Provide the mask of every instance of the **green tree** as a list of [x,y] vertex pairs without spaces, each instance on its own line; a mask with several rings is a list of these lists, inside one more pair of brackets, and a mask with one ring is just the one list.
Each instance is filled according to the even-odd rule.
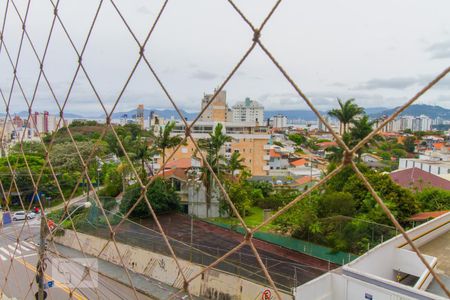
[[[147,190],[147,197],[155,212],[157,214],[172,212],[180,210],[180,200],[178,195],[170,182],[158,176],[152,183]],[[141,196],[142,190],[137,184],[129,187],[125,193],[120,206],[120,210],[124,215],[130,210],[139,198]],[[136,207],[131,214],[132,217],[138,217],[143,218],[151,216],[150,211],[144,198]]]
[[[350,146],[355,146],[368,135],[371,133],[374,122],[373,121],[369,121],[369,116],[365,115],[360,118],[351,120],[351,122],[353,126],[350,130]],[[360,148],[357,152],[358,158],[359,160],[362,153],[364,148],[367,148],[367,144]]]
[[450,191],[445,190],[437,188],[426,188],[421,191],[416,193],[416,196],[422,211],[431,211],[450,210]]
[[141,177],[143,181],[146,181],[147,173],[146,168],[148,160],[153,158],[153,156],[157,154],[158,150],[153,147],[149,147],[148,143],[146,138],[138,136],[136,140],[135,140],[133,144],[132,151],[127,153],[133,160],[138,163],[141,171]]
[[364,112],[363,108],[354,103],[354,99],[349,99],[344,102],[338,98],[339,108],[330,110],[328,113],[331,116],[338,119],[340,122],[340,134],[344,134],[347,130],[348,125],[353,121],[356,116]]
[[319,198],[318,205],[318,217],[322,218],[339,215],[346,216],[351,216],[355,215],[356,211],[356,203],[351,193],[345,192],[330,192],[326,193]]
[[288,139],[292,141],[298,146],[299,146],[305,143],[307,139],[306,138],[305,136],[300,134],[294,133],[288,135]]
[[[165,125],[163,130],[161,130],[155,140],[154,145],[160,152],[162,155],[162,163],[165,164],[166,154],[166,150],[175,147],[182,142],[183,138],[179,135],[172,135],[172,132],[176,124],[175,121],[171,121]],[[164,174],[164,169],[163,172]]]
[[233,152],[230,158],[227,162],[227,163],[226,167],[230,174],[230,175],[234,177],[236,175],[235,172],[239,170],[244,170],[245,166],[243,165],[244,159],[240,157],[240,153],[238,152]]
[[409,136],[405,138],[404,143],[405,150],[410,153],[414,153],[415,149],[415,138],[411,136]]
[[[218,176],[220,176],[220,171],[221,163],[224,159],[220,152],[225,143],[231,142],[232,138],[228,136],[223,133],[223,125],[219,122],[214,129],[214,132],[209,134],[209,138],[199,140],[199,147],[206,152],[206,160],[210,166],[213,172]],[[202,168],[202,180],[204,185],[206,189],[206,196],[207,212],[211,204],[212,194],[215,189],[212,172],[205,164]]]

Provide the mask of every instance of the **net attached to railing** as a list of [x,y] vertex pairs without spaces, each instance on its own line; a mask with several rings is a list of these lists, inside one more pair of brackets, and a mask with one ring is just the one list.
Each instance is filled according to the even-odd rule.
[[[39,17],[37,9],[30,1],[6,0],[0,3],[3,15],[0,36],[0,54],[5,66],[0,72],[9,74],[10,82],[2,83],[0,91],[5,113],[2,131],[1,150],[3,154],[10,151],[6,142],[7,122],[20,132],[14,155],[5,155],[7,174],[1,176],[0,186],[4,215],[16,216],[12,205],[25,212],[23,225],[3,229],[2,236],[14,243],[7,246],[10,259],[1,259],[1,292],[14,285],[19,297],[28,298],[52,280],[36,278],[36,274],[47,274],[49,266],[55,263],[56,258],[70,258],[55,241],[59,233],[54,227],[62,227],[73,232],[73,245],[88,262],[91,257],[116,257],[115,265],[120,268],[127,286],[126,295],[116,292],[115,296],[142,299],[141,289],[137,287],[135,272],[129,268],[129,254],[122,243],[144,248],[171,258],[178,272],[172,273],[174,290],[168,290],[172,298],[186,297],[193,299],[192,283],[214,269],[235,274],[270,287],[276,298],[283,299],[282,292],[286,292],[304,282],[308,276],[298,279],[296,273],[311,274],[311,278],[323,273],[326,268],[316,268],[274,258],[267,252],[260,250],[254,235],[298,203],[320,188],[347,166],[351,167],[384,212],[448,296],[450,292],[438,275],[361,171],[353,158],[354,154],[372,139],[380,130],[434,86],[450,72],[450,68],[446,68],[354,147],[350,149],[314,105],[266,45],[263,38],[265,30],[282,1],[276,1],[260,25],[255,25],[232,0],[228,0],[230,6],[248,26],[248,30],[252,35],[247,48],[195,119],[188,123],[174,98],[145,50],[152,46],[152,35],[164,17],[169,1],[163,1],[145,36],[141,38],[134,32],[116,0],[94,1],[93,10],[79,18],[90,18],[87,34],[80,43],[80,36],[74,37],[59,9],[67,3],[57,0],[49,0],[39,9],[47,9],[52,12],[49,29],[43,47],[36,47],[35,33],[28,25],[29,19]],[[252,228],[247,225],[192,132],[193,127],[257,47],[263,52],[303,101],[326,127],[345,154],[341,164],[314,185],[258,225]],[[245,234],[237,235],[239,240],[225,248],[216,248],[190,240],[178,240],[168,233],[170,223],[162,216],[157,214],[148,193],[149,189],[164,171],[166,165],[185,141],[192,144],[233,217],[237,218]],[[124,142],[111,120],[138,68],[146,68],[180,117],[185,129],[182,139],[160,167],[158,174],[144,178]],[[95,28],[106,6],[113,11],[130,36],[137,54],[136,58],[113,104],[107,105],[96,87],[96,80],[90,74],[88,62],[84,60],[86,51],[93,39]],[[110,212],[98,189],[97,156],[107,136],[114,138],[118,150],[123,154],[123,164],[127,166],[128,176],[134,180],[140,196],[125,215]],[[105,121],[95,143],[87,145],[80,143],[72,128],[67,125],[65,113],[77,88],[77,78],[83,78]],[[56,80],[47,75],[47,68],[59,68],[48,63],[52,42],[55,34],[64,36],[73,56],[63,58],[76,61],[68,90],[61,96]],[[54,108],[60,113],[54,133],[45,136],[39,133],[40,126],[32,115],[40,89],[46,90]],[[63,128],[76,156],[62,158],[77,165],[81,170],[68,178],[55,171],[54,164],[60,162],[53,155],[59,130]],[[42,146],[40,162],[30,161],[26,130],[20,130],[11,110],[13,101],[20,101],[27,114],[26,120],[37,132],[36,137]],[[83,284],[91,275],[88,271],[99,272],[90,265],[84,265],[85,271],[77,284],[71,287],[58,286],[71,298],[105,298],[115,292],[104,277],[99,283],[109,288],[91,288],[91,294],[86,294]],[[61,200],[62,213],[55,222],[42,213],[51,198],[40,193],[42,182],[53,187],[53,195]],[[87,216],[74,213],[72,203],[87,189],[93,205]],[[80,236],[93,232],[106,241],[95,254],[83,252],[87,245]],[[151,224],[139,224],[129,219],[136,209],[140,209],[143,204],[150,213]],[[38,264],[29,263],[25,248],[37,254]],[[34,207],[43,220],[44,228],[30,216]],[[23,85],[24,78],[36,74],[33,87]],[[186,265],[186,261],[205,266],[193,272]],[[35,238],[44,234],[48,237],[34,244]],[[8,31],[8,26],[15,26],[15,35]],[[41,45],[43,34],[39,33]],[[0,259],[7,254],[1,252]],[[275,264],[282,267],[274,269]]]

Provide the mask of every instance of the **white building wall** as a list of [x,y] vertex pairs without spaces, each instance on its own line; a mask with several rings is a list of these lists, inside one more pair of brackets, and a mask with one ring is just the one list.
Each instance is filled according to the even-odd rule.
[[399,161],[399,168],[400,170],[404,169],[413,168],[418,168],[430,173],[437,175],[448,174],[450,173],[450,164],[445,162],[439,163],[441,162],[433,161],[428,161],[413,159],[401,158]]

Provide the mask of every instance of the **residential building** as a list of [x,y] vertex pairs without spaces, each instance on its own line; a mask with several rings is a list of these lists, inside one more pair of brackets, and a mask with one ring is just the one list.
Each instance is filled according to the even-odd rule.
[[136,121],[139,126],[143,129],[145,128],[144,115],[144,106],[143,104],[139,104],[136,111]]
[[[329,131],[324,122],[322,122],[319,118],[318,120],[318,131],[321,132],[329,132]],[[323,120],[329,124],[330,119],[329,118],[327,115],[322,115]]]
[[413,123],[414,117],[412,116],[403,116],[400,118],[401,124],[401,130],[403,131],[407,129],[412,130],[413,128]]
[[[252,124],[246,124],[229,122],[221,123],[223,126],[223,133],[231,137],[232,141],[224,145],[221,153],[227,158],[231,157],[231,153],[236,152],[240,153],[240,157],[244,159],[243,163],[250,172],[254,175],[267,175],[269,168],[268,164],[269,158],[268,154],[270,135],[267,127],[259,126]],[[197,121],[191,130],[193,138],[196,140],[209,138],[209,134],[212,133],[219,122],[207,122]],[[188,138],[186,145],[182,145],[178,151],[173,156],[170,160],[177,160],[181,158],[189,158],[195,155],[200,158],[200,156],[192,141]],[[172,133],[175,135],[185,135],[185,124],[179,121],[176,125]],[[166,159],[170,156],[174,149],[169,149],[166,153]],[[162,157],[155,160],[158,165],[162,165]]]
[[366,163],[368,163],[379,162],[383,160],[382,158],[376,155],[369,153],[363,153],[361,156],[361,160]]
[[431,131],[432,119],[424,115],[420,115],[420,116],[414,118],[412,126],[412,131]]
[[[236,103],[232,108],[233,122],[238,122],[249,123],[253,124],[262,125],[264,120],[264,108],[261,104],[256,101],[249,99],[251,98],[246,98],[245,101]],[[287,117],[286,122],[287,124]],[[278,127],[281,128],[283,127]]]
[[[55,131],[56,130],[58,125],[59,117],[49,114],[49,112],[45,111],[43,113],[35,112],[31,114],[27,122],[27,126],[35,130],[35,135],[40,134],[50,133]],[[59,127],[63,126],[61,123]]]
[[270,150],[268,150],[269,155],[270,157],[269,164],[270,172],[269,170],[269,175],[273,175],[270,171],[277,170],[287,170],[290,166],[289,157],[290,159],[291,152],[286,150],[286,149],[279,146],[273,145]]
[[16,129],[20,128],[24,126],[24,122],[22,118],[20,116],[16,115],[12,118],[12,122],[14,126]]
[[288,118],[285,116],[281,114],[277,114],[277,115],[271,117],[270,120],[270,125],[272,128],[281,129],[288,128]]
[[393,171],[390,174],[391,179],[398,184],[403,187],[414,190],[421,190],[425,188],[432,187],[440,188],[441,189],[450,190],[450,181],[442,177],[415,167],[411,168]]
[[[402,116],[391,121],[387,123],[385,127],[381,130],[384,132],[398,132],[406,130],[417,131],[431,131],[432,119],[424,115],[421,115],[416,117],[412,116]],[[379,120],[376,126],[382,121],[383,120]]]
[[232,119],[230,110],[227,104],[226,95],[226,90],[221,90],[217,95],[208,107],[208,103],[210,102],[217,90],[214,90],[214,94],[205,94],[201,102],[201,110],[203,111],[204,108],[207,107],[201,116],[199,121],[212,122],[210,121],[217,122],[224,122],[229,121]]
[[426,160],[410,158],[400,158],[399,163],[399,170],[407,169],[412,168],[418,168],[425,171],[433,174],[438,175],[450,174],[450,162],[444,161],[430,160]]

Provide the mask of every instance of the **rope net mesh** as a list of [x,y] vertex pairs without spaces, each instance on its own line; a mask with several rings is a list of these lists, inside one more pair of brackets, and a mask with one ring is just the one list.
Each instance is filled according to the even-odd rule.
[[[94,231],[107,241],[95,256],[101,257],[105,251],[116,252],[118,259],[116,263],[122,270],[129,289],[129,298],[141,299],[132,273],[126,266],[127,253],[119,245],[129,235],[139,235],[136,243],[150,245],[154,251],[164,253],[172,258],[176,265],[178,282],[174,282],[175,291],[171,292],[171,298],[193,297],[190,284],[213,269],[229,270],[265,284],[271,288],[276,298],[282,299],[281,291],[288,291],[299,282],[288,283],[294,279],[270,270],[269,265],[284,263],[262,256],[253,235],[322,186],[346,166],[350,166],[437,282],[449,297],[450,292],[372,186],[353,160],[353,155],[390,122],[449,73],[450,68],[445,69],[351,150],[315,107],[313,103],[274,56],[264,42],[264,32],[282,1],[276,1],[260,24],[254,24],[232,0],[228,0],[229,5],[246,25],[251,34],[247,47],[220,84],[209,101],[193,121],[187,122],[174,97],[154,66],[152,58],[144,51],[152,45],[152,35],[158,27],[169,4],[168,0],[162,1],[155,16],[149,24],[146,35],[136,33],[117,0],[93,1],[83,18],[88,20],[84,36],[74,35],[65,20],[68,11],[63,13],[64,1],[55,0],[41,1],[39,9],[31,1],[5,0],[0,5],[2,16],[0,36],[0,60],[2,64],[1,72],[9,75],[9,81],[1,83],[0,92],[5,120],[2,125],[1,152],[6,153],[5,135],[7,120],[17,130],[10,107],[18,102],[28,114],[27,120],[35,129],[39,128],[33,115],[39,93],[45,92],[53,107],[60,115],[54,132],[47,136],[37,133],[44,155],[43,166],[39,169],[31,168],[27,153],[26,130],[18,138],[18,152],[13,156],[6,155],[8,174],[1,175],[0,190],[3,198],[8,199],[16,195],[21,210],[30,213],[34,204],[44,211],[45,197],[39,192],[43,181],[50,182],[56,193],[62,200],[64,213],[55,225],[69,221],[75,244],[85,258],[93,257],[83,251],[85,247],[80,238],[80,234]],[[252,228],[248,226],[230,198],[226,189],[206,157],[192,133],[193,127],[251,54],[258,48],[276,68],[297,94],[327,128],[345,154],[341,164],[312,187],[258,225]],[[214,255],[203,245],[175,239],[168,235],[162,217],[156,214],[147,193],[151,185],[164,171],[166,165],[185,142],[191,143],[212,177],[214,183],[233,216],[237,218],[245,234],[230,249],[222,249]],[[178,114],[185,127],[183,138],[161,166],[157,174],[144,181],[111,120],[113,115],[121,104],[136,73],[143,70],[149,73],[149,79],[161,90]],[[96,78],[89,69],[89,61],[85,59],[86,52],[91,48],[96,36],[95,30],[105,9],[114,11],[115,20],[128,35],[131,48],[136,52],[136,59],[130,63],[130,74],[121,74],[123,83],[114,99],[104,99],[96,85]],[[12,280],[17,291],[28,299],[37,291],[36,272],[46,273],[45,268],[53,262],[47,256],[66,258],[54,241],[56,235],[46,214],[42,214],[46,228],[47,254],[36,256],[41,259],[36,267],[27,262],[23,249],[28,247],[38,254],[40,247],[27,242],[37,235],[32,229],[36,224],[26,217],[21,226],[11,227],[11,231],[0,233],[16,244],[9,248],[11,259],[1,261],[2,270],[8,270],[2,276],[0,291],[4,291]],[[96,186],[97,180],[89,168],[94,164],[107,135],[114,137],[128,167],[129,176],[135,180],[139,190],[138,200],[120,220],[111,224],[115,214],[104,207],[105,203]],[[93,144],[88,147],[79,142],[65,119],[65,112],[70,109],[72,99],[77,98],[78,80],[84,82],[100,114],[104,115],[101,133]],[[64,128],[76,155],[69,158],[81,167],[81,171],[71,183],[71,193],[64,192],[66,181],[54,169],[55,159],[51,154],[54,148],[58,130]],[[93,205],[87,220],[102,219],[102,224],[93,222],[81,233],[70,210],[71,200],[79,196],[78,191],[85,187],[90,191]],[[47,75],[48,69],[57,68],[56,51],[51,43],[56,36],[64,39],[72,54],[61,58],[71,63],[67,71],[70,76],[68,87],[61,88],[57,79]],[[153,222],[152,229],[130,220],[132,213],[143,202],[150,212]],[[51,20],[42,20],[48,23],[48,32],[37,32],[28,26],[29,19],[38,18],[41,10],[51,12]],[[88,276],[84,276],[77,285],[65,289],[69,298],[83,299],[87,297],[81,286]],[[27,201],[22,196],[25,187],[18,179],[18,172],[25,172],[28,181],[27,192],[31,191],[33,201]],[[198,273],[187,272],[183,260],[190,260],[204,266]],[[236,263],[242,255],[252,257],[252,264]],[[105,298],[104,291],[92,287],[92,293],[98,298]],[[25,279],[17,270],[16,260],[25,266]],[[23,85],[24,77],[32,77],[35,85]],[[9,201],[4,201],[3,211],[12,213]],[[307,266],[293,266],[313,273],[317,271]],[[93,266],[85,265],[88,270]]]

